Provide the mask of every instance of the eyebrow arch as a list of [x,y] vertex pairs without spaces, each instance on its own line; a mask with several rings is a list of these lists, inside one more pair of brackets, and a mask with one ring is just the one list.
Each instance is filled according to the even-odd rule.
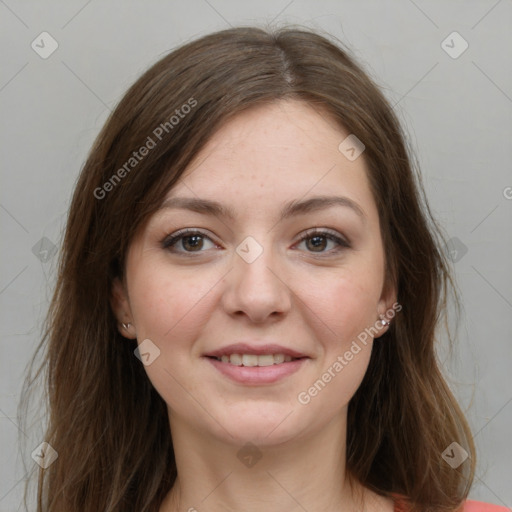
[[[280,214],[279,220],[281,221],[296,215],[302,215],[336,206],[348,207],[360,217],[363,221],[366,221],[366,215],[360,206],[350,198],[342,196],[327,196],[323,195],[314,197],[301,201],[291,201],[285,204]],[[235,213],[228,207],[218,202],[206,199],[183,197],[171,197],[164,201],[159,209],[173,208],[186,209],[199,213],[210,215],[228,219],[232,221],[236,218]]]

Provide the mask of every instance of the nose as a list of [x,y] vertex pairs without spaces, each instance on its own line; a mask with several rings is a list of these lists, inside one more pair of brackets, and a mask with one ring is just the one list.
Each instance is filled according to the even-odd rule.
[[[233,255],[233,268],[227,275],[225,279],[225,287],[222,298],[223,307],[231,315],[246,315],[253,323],[263,323],[270,317],[282,317],[290,310],[292,292],[286,280],[285,273],[271,249],[261,246],[263,250],[255,259],[245,257],[243,249]],[[253,245],[251,251],[256,250]]]

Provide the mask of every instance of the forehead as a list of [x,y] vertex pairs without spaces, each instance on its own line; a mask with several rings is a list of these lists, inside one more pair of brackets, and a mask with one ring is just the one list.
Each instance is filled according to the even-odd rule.
[[220,127],[190,165],[186,173],[208,156],[228,160],[232,157],[246,160],[250,157],[254,158],[253,167],[264,161],[283,159],[291,164],[301,162],[304,157],[308,158],[307,162],[316,160],[319,152],[337,154],[339,142],[348,135],[347,131],[336,123],[332,117],[324,108],[314,107],[304,101],[283,100],[252,107],[235,115]]
[[210,199],[230,205],[230,211],[273,209],[278,205],[281,213],[285,204],[300,198],[305,199],[311,196],[326,196],[341,195],[361,205],[363,211],[374,208],[373,199],[368,185],[366,165],[363,156],[351,161],[339,149],[340,143],[350,135],[347,130],[339,126],[326,111],[301,101],[280,101],[255,107],[238,114],[222,125],[192,161],[171,191],[166,195],[166,200],[179,197]]

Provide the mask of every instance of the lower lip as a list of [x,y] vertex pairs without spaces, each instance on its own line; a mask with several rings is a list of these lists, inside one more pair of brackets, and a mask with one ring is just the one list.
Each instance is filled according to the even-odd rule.
[[207,357],[208,361],[219,371],[226,376],[239,383],[251,385],[268,384],[276,382],[298,371],[307,358],[303,358],[278,364],[274,364],[270,366],[256,366],[252,367],[238,366],[220,361],[214,358]]

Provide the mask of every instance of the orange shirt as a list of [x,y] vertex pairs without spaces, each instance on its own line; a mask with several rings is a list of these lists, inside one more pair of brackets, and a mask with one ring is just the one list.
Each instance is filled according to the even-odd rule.
[[492,504],[476,501],[467,500],[465,504],[463,511],[466,512],[510,512],[511,510],[509,508]]

